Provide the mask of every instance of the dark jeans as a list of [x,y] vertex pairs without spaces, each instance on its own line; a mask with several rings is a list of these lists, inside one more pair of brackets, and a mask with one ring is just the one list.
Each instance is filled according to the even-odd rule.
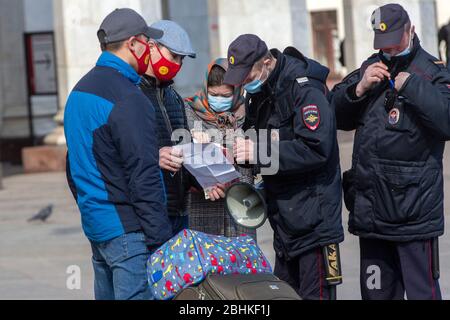
[[143,233],[129,233],[108,241],[100,243],[91,242],[93,255],[92,259],[93,263],[95,279],[95,298],[98,300],[154,300],[147,280],[146,264],[150,254],[145,243],[145,237]]

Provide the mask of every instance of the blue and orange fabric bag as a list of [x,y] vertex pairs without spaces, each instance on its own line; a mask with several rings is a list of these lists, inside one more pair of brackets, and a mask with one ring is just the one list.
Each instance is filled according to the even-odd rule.
[[188,287],[196,285],[202,282],[208,274],[220,274],[224,275],[237,274],[263,274],[272,273],[272,269],[268,261],[254,240],[248,236],[233,238],[209,235],[200,232],[189,230],[184,230],[161,247],[149,258],[147,265],[148,281],[156,300],[169,300],[174,298],[179,292]]

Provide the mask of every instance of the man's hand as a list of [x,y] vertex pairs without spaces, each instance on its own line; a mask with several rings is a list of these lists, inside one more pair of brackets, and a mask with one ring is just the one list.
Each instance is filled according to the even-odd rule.
[[162,169],[174,173],[176,173],[182,168],[183,160],[182,150],[178,148],[169,147],[165,147],[159,150],[159,164]]
[[213,202],[214,202],[223,198],[225,198],[226,194],[225,195],[226,186],[224,185],[219,184],[209,190],[207,194],[208,194],[208,198]]
[[234,157],[236,158],[236,162],[239,163],[244,163],[248,162],[253,163],[255,159],[255,144],[249,139],[237,138],[233,149]]
[[368,91],[374,88],[378,84],[385,80],[385,78],[390,79],[390,74],[388,71],[388,67],[384,64],[382,62],[378,62],[371,65],[366,70],[362,79],[358,84],[356,90],[356,96],[359,98],[363,96]]
[[400,72],[395,79],[395,87],[397,91],[400,91],[409,77],[411,76],[411,74],[406,72]]

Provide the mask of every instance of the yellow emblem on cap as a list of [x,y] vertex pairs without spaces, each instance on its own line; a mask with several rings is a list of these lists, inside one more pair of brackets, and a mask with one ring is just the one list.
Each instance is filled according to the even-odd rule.
[[233,56],[231,56],[229,60],[230,64],[233,65],[235,64],[235,57]]
[[387,30],[387,26],[386,23],[381,23],[380,26],[380,30],[384,32]]
[[163,66],[159,68],[159,73],[162,75],[167,75],[169,73],[169,69],[165,66]]

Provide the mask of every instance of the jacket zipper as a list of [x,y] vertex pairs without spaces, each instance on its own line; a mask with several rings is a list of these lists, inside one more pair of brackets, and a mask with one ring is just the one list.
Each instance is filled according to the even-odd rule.
[[[160,88],[157,88],[157,95],[156,93],[158,104],[159,106],[166,124],[166,126],[169,132],[171,144],[173,148],[174,145],[172,138],[173,130],[167,110],[164,105],[162,96],[163,92]],[[184,194],[184,189],[183,185],[184,185],[182,170],[181,169],[179,173],[180,175],[180,179],[179,194]],[[181,208],[185,205],[182,202],[184,197],[180,197],[179,204]],[[174,174],[170,173],[171,177],[173,178],[175,177],[177,173]],[[183,214],[182,212],[179,213]]]

